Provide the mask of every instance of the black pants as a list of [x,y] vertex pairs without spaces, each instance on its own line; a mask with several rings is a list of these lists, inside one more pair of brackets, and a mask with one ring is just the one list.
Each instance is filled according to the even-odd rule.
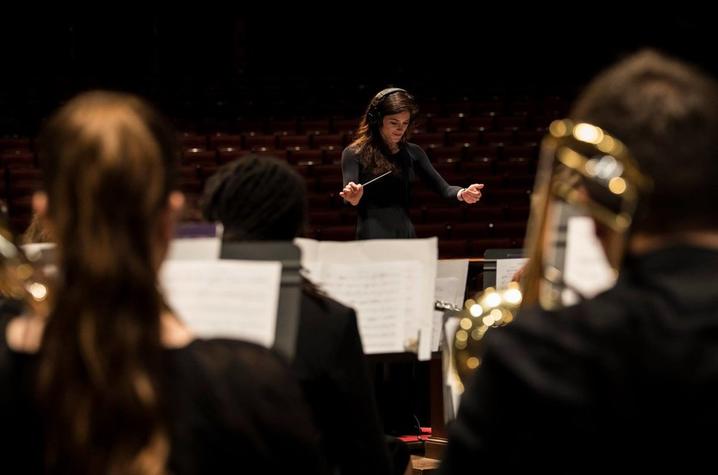
[[392,435],[415,435],[420,434],[420,426],[426,426],[430,423],[429,382],[429,362],[409,361],[400,361],[396,362],[376,362],[371,365],[373,373],[377,401],[384,428],[384,433]]

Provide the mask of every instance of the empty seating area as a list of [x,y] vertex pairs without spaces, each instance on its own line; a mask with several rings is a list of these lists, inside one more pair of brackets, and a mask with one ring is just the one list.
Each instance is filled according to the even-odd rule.
[[[436,169],[451,184],[466,186],[474,182],[485,183],[484,196],[479,203],[471,206],[442,198],[418,181],[414,184],[411,215],[419,237],[438,236],[441,257],[480,257],[487,248],[518,247],[522,245],[540,142],[550,121],[564,113],[565,105],[558,97],[546,97],[519,100],[496,97],[481,100],[433,101],[421,104],[422,113],[412,128],[410,141],[417,143],[426,151]],[[355,209],[345,203],[338,195],[342,185],[340,162],[342,149],[351,142],[353,130],[360,120],[344,116],[319,118],[241,119],[231,128],[203,133],[188,130],[180,133],[178,138],[182,149],[181,184],[189,203],[185,218],[190,221],[201,219],[196,204],[206,181],[221,165],[249,153],[272,156],[287,160],[306,180],[309,203],[308,237],[325,240],[350,240],[354,238]],[[8,205],[10,224],[16,233],[24,230],[31,218],[31,194],[39,185],[40,175],[31,137],[0,137],[0,196]]]

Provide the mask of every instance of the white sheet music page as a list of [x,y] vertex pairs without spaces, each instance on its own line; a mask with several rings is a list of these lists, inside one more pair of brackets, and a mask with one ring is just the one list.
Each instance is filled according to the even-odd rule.
[[[468,259],[442,259],[437,262],[437,268],[435,294],[436,300],[444,300],[459,306],[463,305],[468,273]],[[450,287],[446,285],[449,281],[445,281],[440,285],[440,279],[445,279],[450,278],[454,279]]]
[[[406,303],[414,306],[406,306],[403,314],[396,314],[405,324],[405,340],[419,334],[418,349],[419,360],[428,360],[431,356],[431,345],[434,299],[434,289],[437,267],[438,242],[436,238],[427,239],[387,240],[369,240],[346,242],[320,241],[316,259],[322,264],[313,268],[320,269],[321,278],[315,281],[328,291],[329,295],[341,300],[338,296],[334,295],[328,277],[335,275],[327,270],[327,266],[335,264],[345,264],[352,268],[361,264],[366,264],[380,270],[388,263],[394,262],[411,261],[418,263],[417,271],[411,274],[401,273],[397,274],[413,282],[404,284],[404,286],[415,286],[416,291]],[[306,261],[303,255],[302,263],[306,266]],[[403,347],[400,352],[408,351]],[[360,318],[360,330],[363,325]],[[349,273],[348,278],[353,276]]]
[[301,253],[302,273],[304,277],[315,283],[319,283],[321,278],[321,262],[319,258],[319,241],[305,238],[295,238],[293,243],[300,248]]
[[161,270],[160,280],[168,302],[181,319],[199,336],[206,338],[218,337],[235,338],[254,342],[271,348],[275,337],[281,270],[281,262],[232,260],[200,261],[177,260],[166,261]]
[[528,260],[527,258],[512,258],[508,259],[496,259],[496,289],[505,289],[511,281],[515,273],[521,269],[525,265]]
[[[591,218],[583,216],[569,218],[567,226],[567,241],[565,262],[564,281],[570,287],[577,290],[584,298],[591,298],[615,285],[616,275],[608,262],[602,246],[596,235],[594,222]],[[564,302],[569,305],[575,302]]]
[[417,261],[400,261],[398,262],[383,262],[381,266],[371,263],[348,265],[350,264],[325,263],[322,272],[323,288],[333,297],[356,310],[359,329],[366,354],[403,352],[406,338],[412,337],[413,326],[408,325],[404,316],[416,311],[416,296],[418,292],[418,284],[414,276],[421,270]]

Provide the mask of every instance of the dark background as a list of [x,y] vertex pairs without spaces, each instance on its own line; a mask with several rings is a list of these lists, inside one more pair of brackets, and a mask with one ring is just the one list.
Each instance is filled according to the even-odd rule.
[[371,96],[383,86],[398,85],[416,94],[419,103],[495,96],[506,97],[557,95],[570,100],[592,75],[615,60],[641,47],[654,47],[689,60],[713,72],[717,71],[713,41],[715,21],[704,12],[684,12],[652,6],[651,14],[622,14],[617,10],[591,11],[591,4],[580,6],[587,14],[549,12],[544,9],[467,7],[432,11],[393,12],[387,9],[334,17],[335,12],[317,12],[310,7],[242,15],[204,11],[199,5],[171,16],[145,12],[135,15],[106,13],[102,17],[79,19],[58,19],[49,14],[41,18],[8,15],[0,22],[0,60],[3,64],[0,85],[0,135],[33,135],[48,113],[77,92],[91,88],[119,89],[141,94],[156,103],[184,129],[201,131],[232,130],[240,117],[292,117],[359,116]]

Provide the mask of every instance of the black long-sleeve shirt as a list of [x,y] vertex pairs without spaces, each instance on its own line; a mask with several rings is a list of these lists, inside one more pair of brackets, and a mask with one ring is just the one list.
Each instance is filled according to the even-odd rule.
[[[299,466],[307,473],[325,473],[318,438],[298,385],[289,368],[271,351],[247,342],[223,339],[196,339],[183,348],[163,349],[162,368],[166,377],[165,406],[168,417],[167,433],[171,444],[167,470],[174,474],[262,473],[280,474],[289,473]],[[5,335],[10,316],[2,315],[0,319],[0,444],[3,464],[2,473],[13,474],[17,473],[28,474],[43,473],[43,425],[36,401],[34,387],[38,361],[36,355],[14,351],[8,347]]]
[[[432,189],[445,198],[456,200],[460,186],[450,186],[434,168],[425,152],[416,144],[408,143],[396,153],[386,158],[396,166],[393,173],[366,186],[361,200],[358,205],[358,223],[357,232],[358,238],[402,238],[415,237],[413,226],[409,218],[408,211],[411,204],[411,183],[416,175]],[[350,182],[361,184],[368,182],[377,175],[362,165],[360,154],[348,147],[342,152],[342,169],[344,186]]]

